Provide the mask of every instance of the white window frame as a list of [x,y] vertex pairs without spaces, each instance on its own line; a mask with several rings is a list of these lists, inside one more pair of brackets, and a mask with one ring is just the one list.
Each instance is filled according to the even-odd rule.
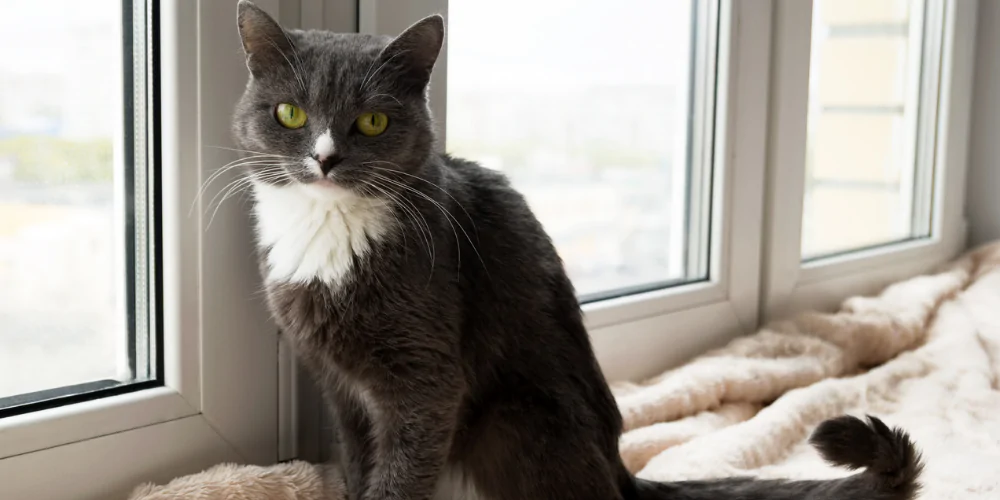
[[[603,371],[610,380],[635,379],[650,376],[757,327],[765,149],[766,137],[759,117],[766,115],[770,33],[770,9],[761,9],[761,3],[722,0],[719,4],[719,43],[718,89],[713,111],[696,119],[696,131],[701,129],[710,115],[715,121],[715,169],[713,186],[709,280],[585,304],[586,325]],[[390,0],[364,0],[359,5],[359,26],[362,33],[395,35],[424,16],[440,12],[447,19],[447,0],[411,0],[404,4]],[[446,40],[430,84],[430,101],[440,137],[444,137],[445,128],[448,56]]]
[[[239,203],[224,204],[208,229],[207,204],[214,192],[198,201],[196,196],[205,178],[233,157],[208,145],[232,146],[230,119],[234,104],[244,88],[247,74],[235,28],[236,0],[204,2],[160,2],[160,51],[161,127],[164,385],[156,388],[0,419],[0,498],[80,499],[122,497],[142,480],[164,481],[224,461],[272,464],[278,457],[278,336],[262,301],[249,216]],[[257,0],[257,4],[277,15],[279,0]]]
[[[767,321],[787,316],[803,310],[833,310],[847,296],[872,293],[894,281],[925,272],[953,257],[965,247],[967,226],[964,214],[964,198],[974,61],[977,0],[928,0],[926,14],[930,25],[937,23],[941,30],[929,29],[926,59],[936,71],[924,72],[924,83],[928,89],[921,97],[920,108],[923,122],[918,142],[920,148],[928,148],[923,156],[933,162],[933,187],[931,236],[804,262],[801,258],[802,210],[805,185],[806,129],[813,1],[776,0],[774,8],[774,32],[769,155],[767,173],[767,214],[763,289],[762,320]],[[936,109],[937,117],[923,111]]]

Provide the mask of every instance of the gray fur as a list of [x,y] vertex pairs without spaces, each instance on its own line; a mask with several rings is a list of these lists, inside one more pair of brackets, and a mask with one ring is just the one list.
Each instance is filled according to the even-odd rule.
[[[483,497],[494,500],[706,498],[759,499],[798,498],[910,499],[916,472],[897,483],[871,482],[868,471],[837,481],[787,482],[742,479],[660,484],[637,480],[625,470],[617,451],[622,419],[594,356],[573,288],[553,245],[523,199],[500,173],[436,152],[425,88],[444,33],[441,17],[426,18],[398,38],[313,31],[282,31],[265,13],[241,1],[239,20],[252,77],[235,113],[234,131],[241,148],[296,158],[308,156],[314,136],[329,127],[339,146],[340,163],[328,174],[331,180],[364,196],[383,197],[389,192],[399,225],[354,264],[349,280],[336,288],[318,281],[307,284],[269,283],[267,290],[270,310],[320,384],[334,414],[340,438],[339,457],[352,500],[428,500],[446,468],[459,470]],[[372,138],[351,132],[354,117],[365,111],[382,111],[391,117],[384,135]],[[309,121],[302,130],[286,130],[273,119],[274,105],[290,101],[308,110]],[[303,166],[289,162],[271,183],[314,182]],[[913,448],[904,438],[887,447],[869,446],[879,454]],[[877,438],[853,428],[846,436],[862,445]],[[828,425],[825,440],[842,439],[846,434]],[[376,174],[391,178],[396,184],[377,180]]]

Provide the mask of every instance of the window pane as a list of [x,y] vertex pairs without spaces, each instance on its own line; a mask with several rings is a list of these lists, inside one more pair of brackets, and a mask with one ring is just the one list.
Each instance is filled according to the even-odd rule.
[[706,238],[707,210],[688,201],[707,198],[694,192],[704,187],[691,159],[699,141],[691,124],[695,100],[692,82],[710,66],[697,43],[705,37],[704,2],[645,0],[610,8],[607,0],[555,1],[510,0],[503,2],[449,1],[447,147],[450,152],[504,172],[522,192],[556,244],[579,293],[586,298],[706,278]]
[[[130,33],[123,33],[123,15],[131,19],[132,12],[123,12],[122,2],[81,2],[73,0],[49,0],[45,2],[19,2],[6,8],[0,19],[0,411],[77,393],[151,379],[146,302],[146,262],[145,175],[136,175],[145,165],[146,150],[134,150],[133,137],[144,137],[145,123],[132,115],[135,102],[145,102],[145,24],[139,25],[135,47]],[[133,76],[136,61],[141,66]]]
[[930,185],[918,171],[917,138],[923,34],[923,0],[818,0],[814,3],[810,77],[807,160],[802,246],[803,258],[809,259],[928,235],[930,212],[918,208],[916,201],[922,195],[930,196]]

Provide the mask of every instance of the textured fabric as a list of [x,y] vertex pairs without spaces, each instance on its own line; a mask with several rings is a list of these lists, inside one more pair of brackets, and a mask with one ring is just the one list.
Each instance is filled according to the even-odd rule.
[[806,442],[809,433],[823,420],[843,414],[871,414],[908,431],[924,454],[923,499],[998,499],[1000,493],[1000,246],[994,245],[972,252],[935,275],[914,278],[889,287],[876,298],[849,298],[837,315],[807,314],[771,326],[644,383],[620,385],[614,389],[627,424],[620,449],[628,467],[640,477],[657,480],[700,479],[739,475],[775,478],[829,478],[850,473],[826,465]]
[[[909,432],[925,455],[922,499],[1000,499],[1000,244],[975,250],[935,275],[917,277],[889,287],[877,297],[848,299],[838,314],[806,314],[772,325],[641,384],[620,384],[614,388],[627,427],[620,444],[626,465],[640,477],[662,481],[748,475],[761,477],[830,478],[850,473],[825,464],[805,440],[819,422],[843,414],[872,414]],[[133,493],[130,500],[213,500],[220,499],[342,500],[344,487],[335,479],[323,486],[319,468],[298,461],[269,468],[223,465],[158,487],[144,484]]]
[[145,484],[138,487],[129,495],[129,500],[337,500],[346,499],[346,491],[338,480],[324,484],[323,477],[324,468],[300,461],[296,461],[267,467],[221,464],[200,473],[178,478],[163,486]]

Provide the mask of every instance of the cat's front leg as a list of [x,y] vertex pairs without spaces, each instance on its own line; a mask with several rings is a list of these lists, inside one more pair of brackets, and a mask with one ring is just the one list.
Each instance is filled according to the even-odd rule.
[[376,400],[379,414],[376,418],[375,432],[376,448],[375,464],[364,496],[364,500],[429,500],[434,493],[437,483],[449,454],[457,423],[457,415],[462,393],[462,386],[455,377],[443,378],[443,374],[437,373],[433,383],[405,383],[387,392]]
[[360,500],[364,491],[366,478],[370,476],[371,466],[370,459],[372,455],[370,439],[371,429],[370,421],[363,411],[355,402],[345,398],[341,398],[331,406],[331,411],[338,437],[337,456],[343,478],[350,500]]

